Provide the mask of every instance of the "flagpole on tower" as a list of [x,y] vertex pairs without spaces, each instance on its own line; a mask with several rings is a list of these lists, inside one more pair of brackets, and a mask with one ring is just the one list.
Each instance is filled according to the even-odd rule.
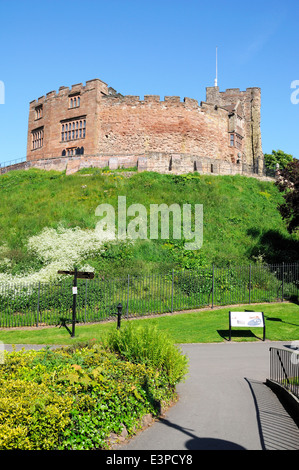
[[217,78],[218,73],[217,66],[217,46],[216,49],[216,77],[214,82],[214,86],[217,87],[217,80],[218,76]]

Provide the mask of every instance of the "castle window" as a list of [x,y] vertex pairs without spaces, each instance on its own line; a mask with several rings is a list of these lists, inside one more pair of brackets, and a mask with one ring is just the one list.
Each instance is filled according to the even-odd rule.
[[84,148],[82,147],[70,147],[68,148],[63,150],[62,152],[62,156],[70,156],[83,155],[84,153]]
[[39,107],[38,105],[35,109],[35,120],[39,119],[43,117],[43,107],[41,104]]
[[243,137],[240,135],[236,133],[230,133],[230,145],[231,147],[235,147],[239,149],[242,149],[242,141]]
[[76,154],[76,148],[68,148],[66,152],[67,156],[72,156]]
[[65,121],[61,123],[61,141],[69,141],[77,139],[85,138],[86,134],[86,120],[81,118],[82,119],[76,119],[70,120],[66,122]]
[[32,150],[34,150],[42,147],[43,145],[44,132],[44,128],[42,127],[33,131],[32,132]]
[[78,95],[72,95],[72,97],[69,97],[69,108],[81,107],[80,106],[80,96]]

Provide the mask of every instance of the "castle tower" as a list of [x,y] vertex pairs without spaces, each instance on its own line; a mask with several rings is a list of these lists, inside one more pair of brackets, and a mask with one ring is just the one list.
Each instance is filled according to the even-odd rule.
[[229,113],[229,123],[230,143],[232,147],[238,145],[240,146],[240,153],[243,162],[256,168],[259,173],[262,171],[264,158],[262,148],[260,124],[261,94],[260,88],[255,87],[246,89],[246,91],[241,91],[237,88],[228,89],[223,92],[219,92],[219,86],[206,87],[206,102],[225,108]]
[[99,79],[97,79],[87,81],[85,87],[81,83],[73,85],[71,88],[63,86],[60,87],[58,92],[52,91],[34,101],[30,102],[28,125],[27,150],[27,161],[56,158],[60,156],[69,157],[84,154],[93,155],[97,153],[98,129],[97,117],[98,115],[98,103],[103,95],[108,93],[108,85]]

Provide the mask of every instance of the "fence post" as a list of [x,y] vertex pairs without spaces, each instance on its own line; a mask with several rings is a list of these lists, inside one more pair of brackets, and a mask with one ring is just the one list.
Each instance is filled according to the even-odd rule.
[[281,300],[283,303],[284,287],[284,263],[282,263],[282,276],[281,291]]
[[251,263],[249,266],[249,305],[251,302]]
[[173,313],[173,308],[174,292],[174,269],[172,269],[172,288],[171,303],[171,313]]
[[87,279],[86,279],[85,294],[85,316],[84,321],[86,324],[87,317],[86,319],[87,304]]
[[36,326],[37,328],[38,326],[39,310],[40,296],[40,283],[39,281],[38,290],[38,296],[37,311]]
[[214,265],[213,263],[212,270],[212,310],[214,306]]
[[128,318],[129,301],[129,292],[130,280],[130,276],[128,273],[128,283],[127,288],[128,286],[127,297],[127,302],[126,317]]
[[77,268],[75,268],[75,271],[73,285],[73,297],[72,316],[72,328],[71,337],[75,337],[75,330],[76,316],[76,312],[77,294]]

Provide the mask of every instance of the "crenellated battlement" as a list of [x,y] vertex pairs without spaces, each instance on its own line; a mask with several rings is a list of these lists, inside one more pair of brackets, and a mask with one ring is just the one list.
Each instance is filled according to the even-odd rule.
[[258,87],[250,87],[242,91],[238,88],[230,88],[223,91],[219,91],[219,87],[206,87],[206,101],[214,103],[221,105],[226,104],[229,102],[235,102],[238,100],[244,101],[249,100],[253,97],[259,98],[261,94],[261,89]]
[[144,95],[143,99],[139,96],[133,95],[121,95],[115,92],[107,95],[103,95],[102,99],[107,100],[109,105],[132,105],[136,106],[138,105],[142,106],[147,105],[158,105],[162,107],[167,106],[178,106],[185,107],[200,108],[200,105],[196,99],[185,97],[182,100],[180,96],[165,96],[164,99],[161,99],[160,95]]
[[84,86],[82,83],[73,84],[71,87],[61,86],[58,91],[54,90],[47,93],[47,94],[40,97],[36,100],[31,101],[29,105],[36,106],[42,104],[46,101],[64,96],[70,96],[73,94],[80,94],[97,88],[100,92],[104,93],[108,93],[108,85],[104,82],[99,79],[94,79],[92,80],[88,80]]

